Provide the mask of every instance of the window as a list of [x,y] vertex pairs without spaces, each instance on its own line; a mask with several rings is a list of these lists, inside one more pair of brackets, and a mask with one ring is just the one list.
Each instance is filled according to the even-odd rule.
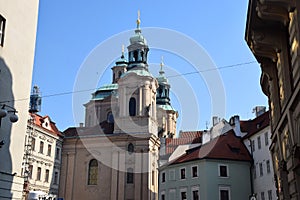
[[131,116],[135,116],[136,114],[136,99],[132,97],[131,96],[129,103],[129,115]]
[[40,148],[39,153],[43,154],[44,142],[42,140],[40,143]]
[[267,132],[264,134],[265,138],[265,145],[268,146],[269,142],[268,132]]
[[270,173],[271,171],[270,164],[270,160],[267,160],[266,163],[267,169],[267,173]]
[[166,179],[165,178],[165,172],[162,172],[161,181],[163,183],[164,183]]
[[227,165],[219,165],[219,176],[222,177],[228,177],[228,170]]
[[58,183],[58,172],[55,172],[54,175],[54,184],[57,185]]
[[31,150],[34,151],[35,151],[35,138],[31,137]]
[[261,192],[261,200],[265,200],[265,197],[264,192]]
[[165,200],[165,194],[161,194],[161,200]]
[[258,136],[257,141],[258,145],[258,149],[261,149],[261,138],[262,137]]
[[55,157],[58,161],[60,158],[60,148],[56,148],[56,155]]
[[229,200],[230,198],[230,189],[227,187],[220,187],[219,190],[219,196],[220,198],[218,199],[223,200]]
[[4,42],[5,28],[6,20],[1,14],[0,17],[0,46],[4,47],[2,46],[4,46]]
[[132,168],[128,168],[127,171],[127,183],[129,184],[133,184],[134,180],[133,168],[132,170]]
[[187,200],[187,195],[186,191],[182,191],[181,194],[181,200]]
[[120,70],[118,73],[118,78],[121,78],[122,72]]
[[251,142],[252,146],[252,150],[254,153],[255,149],[255,140],[252,140]]
[[131,143],[129,143],[127,149],[128,153],[131,154],[134,152],[134,145]]
[[259,163],[260,176],[263,176],[263,167],[262,163]]
[[180,169],[180,177],[181,179],[185,179],[186,178],[185,173],[185,168],[181,168],[183,169]]
[[51,156],[51,145],[49,143],[48,147],[47,156]]
[[45,174],[45,182],[49,182],[49,171],[50,170],[46,169]]
[[192,169],[192,177],[198,177],[198,167],[197,166],[193,166]]
[[31,180],[32,179],[33,165],[29,165],[28,170],[28,176]]
[[41,168],[39,166],[37,169],[37,176],[36,180],[41,180]]
[[272,200],[272,190],[268,190],[268,200]]
[[89,163],[88,176],[88,185],[97,185],[98,169],[98,161],[96,159],[92,159]]
[[199,200],[199,190],[193,190],[192,193],[192,200]]

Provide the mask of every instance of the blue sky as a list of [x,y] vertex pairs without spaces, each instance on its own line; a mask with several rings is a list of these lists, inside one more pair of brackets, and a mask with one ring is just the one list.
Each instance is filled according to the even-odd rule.
[[[153,38],[153,34],[147,37],[147,28],[151,27],[156,29],[160,28],[172,31],[185,36],[199,45],[212,61],[202,68],[222,67],[255,61],[244,39],[248,0],[236,1],[191,1],[187,2],[166,0],[162,1],[108,1],[90,0],[86,1],[80,0],[53,0],[49,1],[41,0],[40,4],[37,34],[35,59],[32,84],[39,86],[43,97],[41,115],[49,115],[61,131],[71,126],[76,126],[78,122],[84,120],[84,110],[82,105],[76,113],[83,118],[74,121],[73,94],[55,95],[56,94],[72,92],[77,89],[75,85],[84,63],[98,48],[102,48],[105,42],[125,32],[132,31],[136,27],[137,11],[141,11],[141,28],[145,30],[145,38]],[[180,117],[177,130],[189,130],[204,129],[207,123],[211,121],[211,117],[220,113],[213,113],[211,92],[204,77],[211,72],[204,72],[177,77],[169,77],[170,83],[175,85],[180,82],[179,86],[173,86],[172,102],[174,107],[179,110]],[[243,119],[253,118],[252,108],[257,105],[267,105],[267,99],[261,91],[259,83],[261,70],[257,62],[223,69],[217,70],[222,82],[226,98],[224,102],[225,112],[222,117],[228,120],[230,116],[238,114]],[[164,55],[164,62],[166,66],[166,75],[170,76],[175,72],[181,74],[193,71],[200,66],[193,66],[190,61],[185,57],[163,49],[151,49],[151,40],[147,40],[150,48],[148,61],[153,75],[158,76],[160,58]],[[110,82],[110,68],[115,60],[112,60],[109,66],[99,66],[99,70],[91,71],[99,78],[98,85]],[[106,52],[99,54],[99,60],[111,54],[113,48],[121,52],[115,55],[115,59],[122,53],[120,44],[109,47]],[[189,86],[193,93],[183,93],[173,91],[180,91],[180,84]],[[81,105],[91,97],[92,90],[80,94],[84,99]],[[158,34],[152,44],[160,40],[167,40]],[[193,55],[194,49],[185,49],[189,55]],[[130,38],[126,38],[123,44],[128,47]],[[171,36],[168,41],[177,45],[178,41],[173,41]],[[196,55],[191,59],[202,59]],[[105,73],[100,73],[101,69],[106,69]],[[209,66],[212,62],[215,66]],[[220,95],[220,100],[224,97]]]

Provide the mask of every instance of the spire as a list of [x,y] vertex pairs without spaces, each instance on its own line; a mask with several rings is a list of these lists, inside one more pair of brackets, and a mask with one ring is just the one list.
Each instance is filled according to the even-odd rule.
[[160,70],[159,73],[162,77],[164,74],[163,67],[164,65],[163,60],[163,56],[161,56]]
[[121,58],[124,59],[125,58],[124,55],[125,50],[124,47],[124,43],[122,46],[122,53]]
[[140,29],[140,21],[141,23],[140,18],[140,10],[138,10],[138,17],[136,22],[137,24],[137,29]]

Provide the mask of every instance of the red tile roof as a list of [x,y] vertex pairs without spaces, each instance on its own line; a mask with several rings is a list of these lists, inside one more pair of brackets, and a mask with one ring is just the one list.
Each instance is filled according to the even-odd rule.
[[246,121],[242,121],[241,119],[240,123],[241,131],[246,133],[248,134],[244,136],[244,138],[248,138],[250,137],[261,130],[265,128],[270,125],[270,120],[269,111],[266,112],[259,116],[254,119]]
[[[33,119],[34,124],[56,136],[62,137],[63,136],[62,134],[57,128],[55,124],[55,122],[51,121],[50,117],[46,115],[47,116],[42,116],[37,114],[31,113],[30,114],[30,115]],[[46,118],[48,118],[48,119],[50,123],[49,126],[50,124],[50,129],[48,129],[42,126],[42,125]]]
[[195,160],[204,159],[221,159],[241,161],[252,161],[252,160],[251,156],[244,144],[239,137],[236,136],[233,130],[231,130],[226,133],[215,138],[211,141],[199,147],[193,149],[187,150],[185,154],[176,159],[170,162],[172,163],[169,164],[175,164],[182,163]]
[[176,148],[180,145],[189,144],[201,143],[202,141],[202,131],[190,131],[188,132],[181,132],[179,136],[179,138],[166,138],[166,150],[165,154],[169,154],[173,153]]

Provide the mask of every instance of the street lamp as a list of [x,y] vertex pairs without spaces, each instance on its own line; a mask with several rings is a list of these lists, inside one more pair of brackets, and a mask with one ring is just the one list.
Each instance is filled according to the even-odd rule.
[[14,123],[18,121],[18,116],[16,114],[18,111],[14,108],[8,105],[4,104],[0,104],[1,109],[0,110],[0,126],[1,128],[1,124],[2,118],[3,118],[7,116],[9,113],[9,118],[12,123]]

